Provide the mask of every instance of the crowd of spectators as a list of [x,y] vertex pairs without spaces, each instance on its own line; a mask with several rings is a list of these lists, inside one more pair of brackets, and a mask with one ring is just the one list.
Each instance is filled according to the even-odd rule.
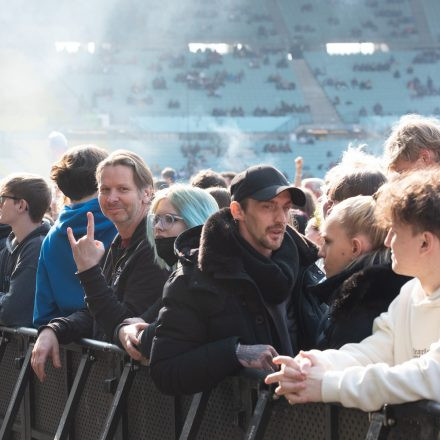
[[256,107],[253,112],[253,116],[259,116],[257,117],[266,116],[285,116],[291,114],[302,114],[310,112],[310,105],[303,105],[289,104],[282,100],[278,106],[271,110],[269,110],[264,107]]
[[366,72],[380,72],[389,71],[396,62],[397,61],[393,58],[395,57],[390,57],[388,61],[382,62],[371,62],[355,63],[353,66],[353,71]]
[[407,88],[410,92],[411,96],[415,98],[421,98],[427,96],[435,96],[440,95],[440,87],[434,84],[434,80],[429,75],[424,83],[419,77],[415,77],[407,82]]
[[180,73],[175,76],[174,81],[185,83],[190,90],[203,90],[207,91],[208,96],[213,96],[213,94],[217,92],[217,96],[219,96],[217,91],[224,86],[228,82],[240,84],[244,77],[244,71],[242,70],[237,73],[232,73],[225,70],[213,72],[210,76],[204,70],[192,70],[185,73]]
[[[380,78],[375,73],[383,73],[388,75],[387,81],[391,81],[390,75],[395,79],[400,80],[403,75],[407,75],[406,88],[408,92],[408,97],[412,99],[419,99],[437,96],[440,92],[440,88],[434,81],[435,76],[428,72],[424,75],[422,70],[416,65],[425,64],[435,64],[439,62],[440,58],[438,51],[434,50],[425,50],[419,52],[407,65],[398,60],[392,55],[386,61],[354,63],[351,68],[355,72],[362,72],[362,78],[352,77],[351,80],[329,75],[326,68],[314,67],[313,73],[323,87],[333,89],[340,92],[336,95],[330,96],[331,103],[335,106],[353,106],[360,105],[355,98],[350,94],[352,90],[356,90],[374,93],[377,88],[377,80]],[[393,112],[388,108],[386,100],[376,102],[369,108],[364,104],[355,110],[359,117],[376,116],[381,116],[393,114]],[[408,113],[412,113],[416,112],[416,105],[408,105],[404,112]],[[365,78],[365,73],[372,73],[371,78]],[[431,114],[436,114],[437,109],[433,108]],[[381,87],[383,84],[384,79],[381,79]],[[415,69],[419,73],[415,76]]]
[[236,117],[241,117],[245,116],[245,112],[241,106],[237,106],[239,107],[233,107],[229,110],[214,107],[212,110],[211,115],[215,117],[221,117],[225,116]]
[[[255,165],[236,173],[204,169],[192,177],[189,184],[180,184],[177,170],[168,167],[162,171],[160,190],[143,158],[127,150],[107,151],[91,145],[70,148],[52,168],[51,176],[65,200],[61,212],[50,211],[50,185],[41,177],[27,174],[9,175],[0,184],[0,221],[12,229],[0,254],[0,325],[34,325],[39,328],[31,362],[35,374],[43,383],[47,375],[45,367],[48,360],[60,368],[59,346],[86,337],[116,343],[136,361],[150,361],[150,375],[161,392],[178,395],[210,390],[226,377],[248,367],[268,372],[267,383],[280,382],[275,394],[285,395],[289,402],[335,401],[369,411],[376,410],[386,403],[401,403],[425,398],[440,400],[436,382],[438,374],[438,276],[435,270],[440,260],[439,212],[440,121],[415,115],[403,116],[386,140],[382,159],[351,148],[323,179],[302,179],[303,159],[295,160],[295,183],[291,185],[282,173],[270,165]],[[187,144],[187,152],[199,153],[203,148],[198,144]],[[410,319],[411,326],[396,318],[402,313]],[[280,152],[286,146],[275,144]]]
[[268,143],[264,144],[262,152],[266,153],[291,153],[292,149],[289,143],[276,144],[274,143]]
[[296,89],[296,85],[294,82],[283,79],[281,75],[277,74],[272,74],[268,76],[267,81],[267,82],[274,83],[277,90],[294,90]]
[[436,64],[439,60],[440,62],[440,51],[436,50],[424,50],[415,55],[412,61],[413,64]]

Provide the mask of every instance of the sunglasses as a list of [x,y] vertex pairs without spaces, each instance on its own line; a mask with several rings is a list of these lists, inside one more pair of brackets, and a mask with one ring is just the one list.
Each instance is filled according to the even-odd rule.
[[149,216],[149,220],[150,220],[153,227],[159,227],[163,230],[167,230],[171,229],[175,222],[180,220],[181,221],[185,220],[182,217],[175,214],[168,213],[166,214],[150,214]]

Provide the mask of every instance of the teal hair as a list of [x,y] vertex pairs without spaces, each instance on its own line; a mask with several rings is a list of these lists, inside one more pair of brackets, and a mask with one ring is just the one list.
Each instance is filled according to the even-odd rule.
[[[167,198],[174,207],[179,215],[183,218],[185,225],[189,228],[204,224],[208,217],[209,217],[219,209],[217,202],[206,190],[186,184],[176,184],[156,192],[150,207],[149,214],[154,214],[160,201]],[[156,263],[161,267],[166,268],[166,263],[157,255],[154,238],[154,229],[151,223],[147,221],[147,239],[154,250]]]

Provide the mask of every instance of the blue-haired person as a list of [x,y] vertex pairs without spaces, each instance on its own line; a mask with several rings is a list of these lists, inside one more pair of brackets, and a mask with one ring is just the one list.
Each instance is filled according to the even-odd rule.
[[[158,191],[155,195],[150,208],[147,223],[147,237],[155,252],[155,261],[160,267],[172,269],[185,262],[186,254],[175,249],[176,238],[184,231],[191,228],[200,228],[210,216],[218,210],[218,205],[214,198],[204,189],[185,184],[176,184],[170,187]],[[138,318],[129,319],[123,322],[116,332],[115,342],[121,345],[133,359],[139,360],[144,357],[148,359],[156,325],[156,316],[163,302],[158,301],[156,308]],[[194,248],[198,247],[197,243]]]

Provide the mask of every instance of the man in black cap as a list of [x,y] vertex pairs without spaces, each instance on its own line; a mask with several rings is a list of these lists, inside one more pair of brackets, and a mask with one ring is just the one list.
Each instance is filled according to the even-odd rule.
[[151,353],[151,375],[158,388],[166,394],[190,394],[210,389],[227,376],[236,373],[244,366],[272,371],[272,357],[278,354],[296,354],[302,346],[299,340],[297,305],[301,290],[301,282],[305,269],[317,259],[317,252],[313,245],[288,225],[289,211],[292,207],[305,205],[305,195],[300,189],[290,186],[285,177],[272,166],[259,165],[247,169],[234,178],[230,187],[232,201],[229,208],[224,208],[210,217],[205,225],[187,230],[176,239],[175,248],[182,266],[170,277],[164,288],[163,307],[161,311]]

